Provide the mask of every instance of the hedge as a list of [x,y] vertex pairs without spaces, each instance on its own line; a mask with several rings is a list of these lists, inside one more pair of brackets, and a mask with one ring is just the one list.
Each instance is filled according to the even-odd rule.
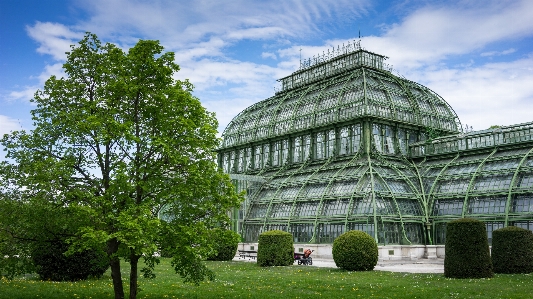
[[365,232],[361,231],[357,231],[349,231],[344,233],[335,239],[333,243],[332,253],[335,263],[339,268],[351,271],[369,271],[374,269],[378,261],[378,248],[377,244],[373,238]]
[[492,261],[495,273],[517,274],[533,272],[533,232],[529,230],[513,226],[507,227],[493,231],[492,246]]
[[447,223],[446,230],[444,273],[445,277],[456,278],[488,278],[493,277],[493,270],[485,225],[483,222],[473,219],[467,218],[463,218]]
[[292,265],[294,261],[294,255],[293,238],[292,234],[278,230],[271,230],[263,233],[259,235],[257,258],[257,264],[260,266],[285,266]]

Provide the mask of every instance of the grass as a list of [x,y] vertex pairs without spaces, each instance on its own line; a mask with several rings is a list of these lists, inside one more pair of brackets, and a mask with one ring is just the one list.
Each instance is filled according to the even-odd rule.
[[[531,298],[533,291],[533,274],[509,275],[497,275],[491,279],[449,279],[440,274],[417,274],[376,271],[364,272],[349,272],[336,269],[299,266],[261,268],[254,263],[244,262],[208,262],[208,266],[216,272],[217,276],[214,281],[206,281],[197,286],[186,284],[173,272],[168,259],[162,259],[161,264],[156,268],[157,278],[152,280],[141,278],[138,298],[293,298],[455,298]],[[113,298],[112,283],[108,272],[102,279],[76,282],[56,282],[40,281],[33,276],[22,277],[10,281],[3,278],[0,282],[0,298]]]

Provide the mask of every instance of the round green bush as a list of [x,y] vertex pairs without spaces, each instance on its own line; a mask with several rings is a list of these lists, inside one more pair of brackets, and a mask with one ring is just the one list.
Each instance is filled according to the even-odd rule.
[[533,273],[533,232],[529,230],[513,226],[507,227],[493,231],[492,246],[492,261],[495,273],[515,274],[528,273]]
[[485,225],[483,222],[473,219],[467,218],[463,218],[447,223],[446,228],[444,271],[445,277],[454,278],[488,278],[493,277],[493,270]]
[[294,264],[294,255],[293,238],[292,234],[278,230],[271,230],[263,233],[259,235],[257,258],[257,264],[260,266],[286,266]]
[[207,258],[208,260],[219,261],[229,261],[233,259],[236,253],[240,239],[240,235],[234,231],[218,228],[214,228],[210,233],[210,237],[214,245],[215,252]]
[[357,230],[345,232],[334,240],[332,251],[333,258],[337,267],[350,271],[369,271],[374,269],[378,261],[378,248],[377,244],[373,238],[365,232]]
[[41,280],[62,281],[72,281],[85,280],[91,277],[100,278],[109,267],[107,255],[103,250],[88,250],[81,252],[77,252],[69,256],[63,255],[68,249],[68,245],[62,241],[54,241],[52,242],[44,242],[38,245],[33,249],[31,257],[35,266],[36,272],[39,276]]

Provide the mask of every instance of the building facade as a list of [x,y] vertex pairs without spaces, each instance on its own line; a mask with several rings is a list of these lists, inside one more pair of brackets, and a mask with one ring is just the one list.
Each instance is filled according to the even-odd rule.
[[233,214],[233,228],[249,243],[257,242],[259,234],[268,230],[279,229],[292,233],[295,243],[310,244],[330,244],[338,236],[348,230],[362,230],[373,236],[379,245],[435,245],[445,243],[445,222],[462,217],[472,217],[485,221],[490,240],[493,230],[512,224],[533,230],[533,123],[498,128],[476,132],[464,132],[455,111],[438,94],[417,83],[395,75],[385,63],[386,57],[366,50],[354,43],[303,63],[301,69],[280,80],[281,88],[275,95],[245,109],[232,120],[223,133],[223,143],[218,152],[218,165],[231,176],[237,188],[246,191],[246,200]]

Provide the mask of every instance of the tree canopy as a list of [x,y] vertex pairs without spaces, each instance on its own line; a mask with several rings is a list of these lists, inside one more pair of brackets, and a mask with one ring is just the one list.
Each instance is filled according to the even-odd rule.
[[[213,275],[201,261],[213,250],[208,235],[210,228],[227,225],[227,211],[238,204],[243,197],[236,193],[228,176],[216,167],[214,150],[219,146],[216,129],[218,125],[214,114],[206,111],[197,98],[192,96],[192,83],[173,79],[179,67],[174,61],[174,53],[165,51],[158,41],[142,40],[126,52],[111,43],[102,44],[94,34],[87,33],[78,45],[73,45],[63,66],[66,78],[49,77],[43,89],[36,92],[33,101],[37,107],[31,112],[35,128],[30,131],[17,131],[4,136],[2,144],[7,152],[5,161],[0,166],[0,189],[4,194],[4,201],[16,200],[21,203],[32,204],[42,201],[59,209],[68,207],[84,218],[69,237],[70,253],[105,244],[111,267],[115,298],[124,298],[120,266],[120,260],[130,262],[130,298],[137,298],[137,266],[140,258],[144,258],[147,268],[141,269],[145,276],[151,276],[153,267],[157,260],[153,255],[162,243],[173,251],[173,267],[187,281],[198,282]],[[3,238],[18,238],[17,231],[1,228]]]

